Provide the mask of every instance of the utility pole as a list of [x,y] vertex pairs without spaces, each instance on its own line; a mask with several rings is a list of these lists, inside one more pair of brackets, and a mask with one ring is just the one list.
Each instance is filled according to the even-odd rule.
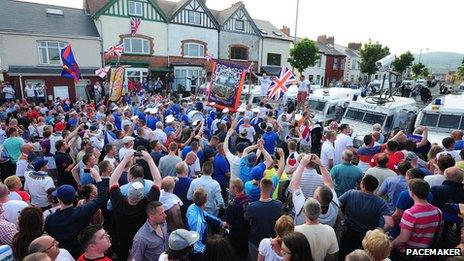
[[[297,0],[296,9],[295,25],[294,38],[294,46],[297,42],[297,34],[298,24],[299,8],[299,0]],[[292,65],[292,71],[294,74],[294,68]]]

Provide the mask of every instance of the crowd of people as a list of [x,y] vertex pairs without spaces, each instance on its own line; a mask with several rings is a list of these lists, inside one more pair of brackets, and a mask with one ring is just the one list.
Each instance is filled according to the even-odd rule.
[[[94,101],[68,100],[11,99],[0,105],[0,141],[1,147],[0,170],[0,260],[161,260],[222,260],[298,261],[345,260],[412,260],[404,254],[407,248],[464,248],[461,230],[464,195],[464,143],[462,130],[455,130],[439,144],[432,144],[428,139],[428,127],[420,127],[410,134],[397,130],[383,134],[380,125],[374,124],[371,134],[365,135],[362,146],[354,149],[351,126],[334,122],[325,127],[313,121],[311,109],[305,105],[305,93],[298,94],[298,106],[267,102],[264,97],[260,104],[247,104],[233,112],[194,96],[182,99],[173,94],[159,94],[153,91],[127,94],[117,102],[109,102],[104,94],[93,92]],[[309,82],[301,78],[302,89],[310,88]]]

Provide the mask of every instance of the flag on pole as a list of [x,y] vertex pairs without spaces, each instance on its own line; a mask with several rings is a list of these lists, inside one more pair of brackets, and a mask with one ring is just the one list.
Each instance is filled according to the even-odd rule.
[[293,82],[295,79],[295,75],[286,66],[282,66],[281,71],[278,77],[273,80],[268,91],[268,95],[271,99],[278,100],[287,92],[288,88]]
[[74,57],[70,44],[69,43],[66,47],[61,50],[61,58],[63,65],[63,69],[61,73],[62,78],[63,77],[70,78],[74,79],[74,82],[78,82],[81,77],[79,67]]
[[130,21],[131,33],[131,34],[133,38],[136,34],[141,22],[141,19],[139,18],[131,17]]
[[95,75],[99,76],[100,78],[104,78],[107,74],[110,68],[110,66],[105,66],[107,67],[103,67],[95,71]]
[[208,54],[206,57],[206,59],[208,62],[212,60],[213,59],[213,55],[209,53]]
[[247,69],[246,68],[246,73],[251,73],[253,71],[254,67],[254,62],[251,62],[251,63]]
[[124,43],[119,43],[121,44],[111,46],[108,50],[105,51],[105,59],[107,60],[111,58],[112,57],[116,56],[120,57],[122,55],[124,48]]

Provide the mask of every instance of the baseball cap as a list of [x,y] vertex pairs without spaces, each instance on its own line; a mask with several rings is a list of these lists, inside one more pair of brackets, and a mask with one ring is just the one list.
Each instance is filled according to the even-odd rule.
[[44,159],[40,158],[36,159],[35,159],[32,164],[35,171],[39,171],[40,169],[48,164],[48,161]]
[[418,159],[418,156],[413,152],[408,152],[405,158],[405,160],[410,161]]
[[62,185],[56,190],[52,192],[52,195],[62,200],[71,201],[75,199],[76,190],[70,185]]
[[255,153],[254,152],[249,154],[248,153],[247,158],[248,166],[253,166],[255,164],[257,157]]
[[177,229],[170,234],[168,244],[170,249],[177,251],[184,249],[196,243],[199,239],[199,235],[198,233],[194,231],[190,231],[183,229]]
[[265,166],[263,163],[261,163],[251,169],[250,174],[251,175],[253,179],[258,181],[262,179],[263,177],[264,172],[266,167]]
[[61,122],[59,122],[55,124],[55,132],[60,132],[64,130],[65,128],[65,124]]
[[127,196],[128,200],[132,202],[139,202],[144,196],[144,185],[139,181],[135,181],[131,183],[130,184]]
[[135,140],[135,138],[131,136],[125,136],[122,140],[123,143],[125,144],[131,141]]

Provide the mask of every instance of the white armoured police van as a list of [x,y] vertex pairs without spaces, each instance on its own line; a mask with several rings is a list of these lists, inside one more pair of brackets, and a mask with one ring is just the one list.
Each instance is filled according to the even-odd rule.
[[350,102],[356,94],[360,98],[361,91],[356,89],[333,87],[331,88],[324,88],[315,90],[308,98],[308,103],[310,107],[314,114],[314,118],[316,122],[320,122],[324,126],[328,125],[332,120],[340,121],[344,113]]
[[437,98],[433,101],[419,113],[416,122],[415,127],[422,126],[427,126],[429,129],[428,138],[430,142],[434,142],[441,144],[442,139],[449,136],[452,131],[457,129],[464,130],[464,94],[449,94]]
[[352,134],[354,146],[358,147],[362,146],[364,136],[372,132],[372,125],[377,123],[382,126],[382,133],[385,134],[396,128],[407,129],[414,124],[414,121],[418,111],[415,100],[414,99],[395,96],[392,96],[393,100],[383,103],[374,103],[371,97],[362,98],[357,100],[352,100],[349,105],[340,123],[348,123],[353,130],[353,134]]

